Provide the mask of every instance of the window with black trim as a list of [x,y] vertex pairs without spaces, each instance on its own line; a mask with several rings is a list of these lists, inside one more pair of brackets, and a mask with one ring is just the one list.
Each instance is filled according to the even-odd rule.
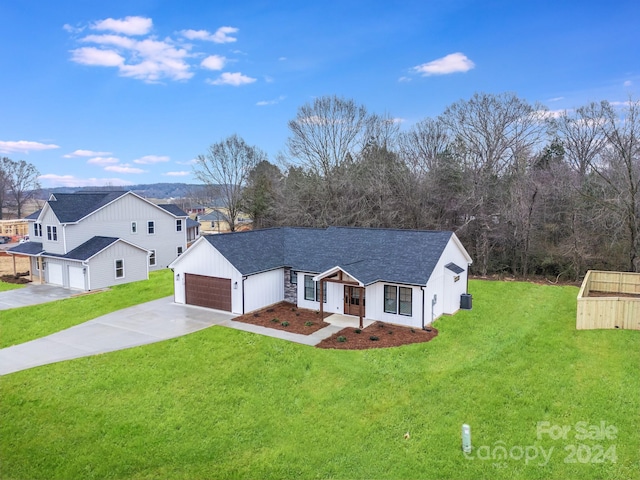
[[156,250],[152,249],[149,258],[149,265],[151,266],[155,266],[156,264]]
[[397,314],[397,287],[390,285],[384,285],[384,312],[388,313]]
[[118,278],[124,278],[124,260],[120,259],[116,260],[115,261],[115,277]]
[[323,293],[322,291],[323,299],[323,303],[327,303],[327,284],[326,282],[314,282],[316,283],[315,294],[315,301],[319,302],[320,300],[320,295],[319,284],[321,283],[323,288]]
[[137,234],[137,223],[136,221],[132,221],[131,224],[131,233],[133,234]]
[[153,221],[148,221],[148,234],[151,235],[155,234],[155,222]]
[[183,248],[182,246],[178,246],[177,249],[177,256],[180,256],[183,252]]
[[304,280],[305,280],[304,287],[304,296],[305,300],[314,301],[315,301],[315,288],[313,280],[313,276],[305,275]]
[[176,219],[176,230],[177,232],[181,232],[182,230],[183,223],[182,219]]
[[412,289],[407,287],[399,287],[399,315],[412,316]]
[[290,283],[296,285],[297,285],[298,281],[297,276],[297,272],[290,270]]

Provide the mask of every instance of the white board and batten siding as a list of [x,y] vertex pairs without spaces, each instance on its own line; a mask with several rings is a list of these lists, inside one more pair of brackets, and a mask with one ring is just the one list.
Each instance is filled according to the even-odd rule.
[[245,294],[244,303],[245,314],[283,301],[284,299],[284,268],[277,269],[249,276],[245,280],[243,285]]
[[242,274],[215,248],[203,237],[202,237],[190,247],[188,255],[182,255],[170,265],[174,272],[174,279],[175,303],[186,304],[185,283],[185,273],[207,276],[213,276],[231,280],[232,313],[237,314],[242,314],[243,302],[242,296],[243,278]]
[[[148,279],[147,252],[127,243],[119,241],[107,248],[90,259],[88,264],[89,280],[88,288],[92,290],[103,288],[110,286]],[[116,278],[116,271],[115,264],[116,260],[124,260],[124,278]]]
[[[148,267],[151,270],[166,268],[177,256],[177,249],[180,245],[185,252],[187,235],[186,220],[182,218],[182,230],[178,232],[176,226],[176,218],[163,209],[129,192],[76,224],[66,225],[65,231],[67,251],[71,250],[95,236],[103,236],[116,237],[147,249],[156,251],[156,265]],[[148,221],[154,221],[154,234],[148,234]],[[131,222],[136,222],[136,233],[132,232]],[[45,236],[47,231],[42,231]]]
[[[326,282],[327,287],[327,296],[326,301],[323,306],[323,311],[328,312],[342,314],[344,310],[344,285],[331,282]],[[317,273],[312,273],[299,271],[297,274],[297,303],[298,307],[313,310],[319,310],[321,304],[317,301],[305,300],[305,276],[316,277]],[[349,280],[353,280],[352,278],[345,276],[345,279]]]
[[[415,286],[383,282],[379,282],[367,287],[366,292],[366,318],[373,319],[394,324],[418,328],[422,328],[422,290],[419,286]],[[397,287],[410,288],[412,291],[412,310],[410,315],[388,313],[384,311],[384,285],[389,285]],[[425,323],[428,323],[428,314],[425,318]],[[430,313],[430,303],[429,305],[429,315]]]
[[[63,254],[67,253],[64,248],[64,235],[65,233],[57,218],[50,207],[45,205],[41,220],[42,230],[42,237],[31,237],[32,241],[42,241],[44,251],[51,253],[64,255]],[[48,240],[47,229],[48,225],[50,227],[56,227],[57,231],[57,241]]]

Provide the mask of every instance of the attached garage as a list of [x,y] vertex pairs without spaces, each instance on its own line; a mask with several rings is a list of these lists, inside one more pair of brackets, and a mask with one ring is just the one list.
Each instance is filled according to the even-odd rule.
[[48,276],[47,283],[55,285],[64,285],[63,276],[63,268],[61,264],[57,263],[48,262],[46,267],[48,272]]
[[186,304],[195,305],[225,311],[232,311],[232,302],[231,279],[199,275],[195,274],[185,274],[185,286]]

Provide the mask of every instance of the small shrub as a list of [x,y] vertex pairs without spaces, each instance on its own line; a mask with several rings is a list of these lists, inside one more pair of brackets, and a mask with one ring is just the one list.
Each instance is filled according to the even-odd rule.
[[363,331],[362,330],[358,328],[353,331],[357,334],[359,334]]
[[309,321],[307,321],[303,324],[306,326],[312,326],[313,324],[313,322]]
[[272,308],[270,308],[266,310],[269,314],[270,313],[274,312],[274,309]]
[[318,311],[317,309],[315,312],[316,315],[319,315],[320,313],[319,309]]
[[344,336],[340,336],[337,338],[338,342],[339,342],[343,343],[347,341],[347,338]]
[[389,335],[392,335],[393,333],[392,329],[391,331],[390,329],[388,332]]
[[412,328],[410,329],[411,333],[417,333],[414,331],[416,330]]
[[378,341],[379,339],[379,337],[375,336],[374,337],[373,335],[369,337],[371,341]]
[[295,309],[297,308],[293,307],[292,306],[291,311],[295,312],[297,310]]
[[383,328],[385,327],[384,323],[380,322],[377,324],[378,328]]
[[258,317],[261,315],[258,313],[254,313],[253,316],[257,318]]
[[271,321],[274,323],[278,323],[280,322],[278,318],[273,318]]
[[297,316],[295,317],[297,317],[301,316],[300,315],[299,311],[298,313],[297,311],[295,315]]
[[290,325],[291,324],[287,321],[284,321],[280,324],[285,327],[286,327]]

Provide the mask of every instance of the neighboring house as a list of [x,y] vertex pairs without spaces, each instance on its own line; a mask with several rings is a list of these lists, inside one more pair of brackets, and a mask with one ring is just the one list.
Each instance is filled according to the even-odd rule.
[[174,205],[157,205],[130,191],[107,191],[103,192],[81,192],[69,194],[52,194],[42,209],[28,217],[30,241],[8,250],[9,254],[31,256],[31,273],[43,282],[79,290],[92,290],[118,284],[147,279],[149,271],[166,267],[187,249],[187,214]]
[[[230,227],[227,218],[223,212],[219,210],[214,210],[204,215],[197,216],[196,218],[200,225],[200,229],[203,235],[222,233],[230,232]],[[236,231],[246,230],[250,229],[251,221],[245,214],[239,214],[236,223]]]
[[472,260],[453,232],[332,227],[323,229],[286,227],[201,237],[188,251],[169,266],[174,270],[175,302],[200,306],[243,314],[283,301],[288,301],[300,307],[421,328],[442,315],[455,313],[461,307],[461,296],[467,293],[468,266]]

